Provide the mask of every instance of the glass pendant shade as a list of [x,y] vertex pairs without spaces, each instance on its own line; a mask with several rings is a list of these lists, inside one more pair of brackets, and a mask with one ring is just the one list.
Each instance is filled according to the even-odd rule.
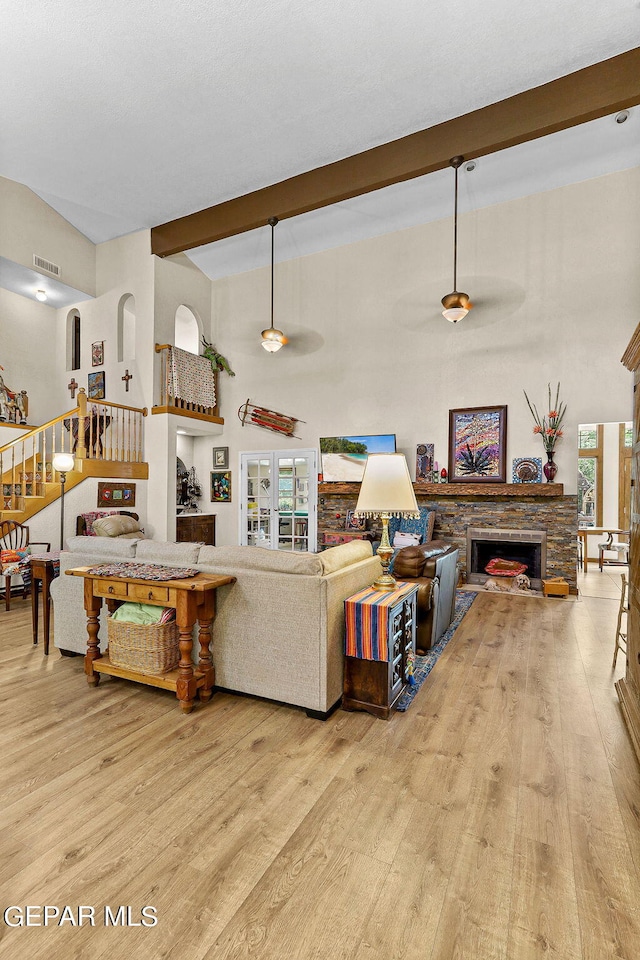
[[277,352],[284,344],[285,340],[284,334],[276,328],[271,327],[262,331],[262,347],[267,351],[271,353]]
[[442,298],[442,304],[444,308],[442,314],[450,322],[455,323],[464,318],[472,307],[467,294],[455,291]]

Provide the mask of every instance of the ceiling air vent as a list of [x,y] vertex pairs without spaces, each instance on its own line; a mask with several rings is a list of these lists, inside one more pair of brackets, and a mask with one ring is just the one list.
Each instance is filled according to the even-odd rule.
[[39,269],[43,270],[54,276],[59,277],[61,272],[59,266],[47,260],[36,255],[33,255],[33,265]]

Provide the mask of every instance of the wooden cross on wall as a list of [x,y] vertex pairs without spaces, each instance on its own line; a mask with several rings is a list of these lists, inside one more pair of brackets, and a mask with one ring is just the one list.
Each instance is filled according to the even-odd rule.
[[129,374],[128,368],[125,372],[125,374],[121,379],[126,382],[125,383],[125,389],[127,393],[129,390],[129,382],[132,378],[133,380],[133,375]]
[[72,399],[75,399],[75,392],[79,385],[76,381],[74,377],[73,377],[67,387],[70,390]]

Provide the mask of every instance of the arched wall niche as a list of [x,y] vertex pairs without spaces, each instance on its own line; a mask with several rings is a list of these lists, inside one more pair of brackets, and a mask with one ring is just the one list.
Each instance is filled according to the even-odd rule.
[[117,330],[117,354],[119,362],[135,360],[136,324],[136,314],[135,297],[129,293],[121,295],[118,305]]
[[174,345],[184,350],[188,351],[197,355],[200,351],[200,345],[202,333],[202,325],[198,316],[194,310],[185,304],[182,304],[176,309],[174,331]]

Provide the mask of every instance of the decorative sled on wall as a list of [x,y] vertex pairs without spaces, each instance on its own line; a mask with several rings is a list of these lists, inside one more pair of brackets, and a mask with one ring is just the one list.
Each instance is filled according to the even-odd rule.
[[243,426],[248,423],[264,428],[285,436],[295,437],[294,430],[298,422],[303,422],[287,415],[254,405],[248,400],[238,409],[238,416]]

